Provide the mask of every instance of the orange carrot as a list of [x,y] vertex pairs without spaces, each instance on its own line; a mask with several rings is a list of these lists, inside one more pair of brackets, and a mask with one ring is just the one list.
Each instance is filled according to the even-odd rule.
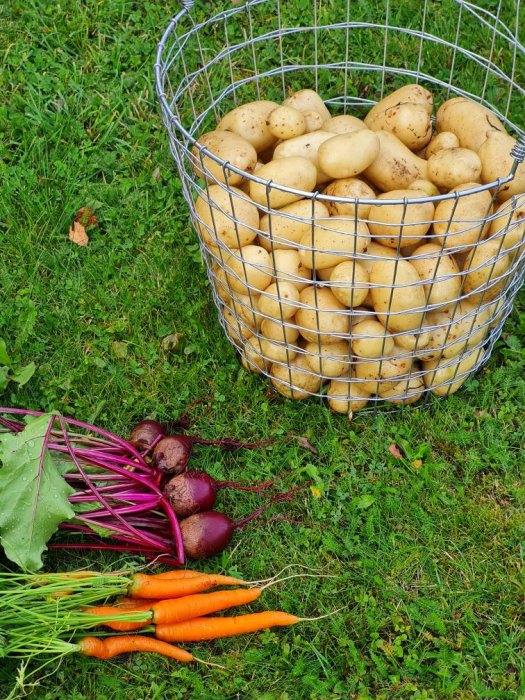
[[91,656],[100,659],[109,659],[120,654],[139,651],[146,652],[154,652],[177,660],[186,663],[193,661],[194,659],[193,655],[185,650],[154,638],[138,635],[123,635],[121,636],[109,637],[102,639],[95,637],[86,637],[80,640],[79,644],[81,653],[87,656]]
[[122,609],[131,610],[146,610],[150,608],[152,604],[156,603],[158,599],[138,599],[122,597],[116,601],[115,606]]
[[281,611],[268,611],[232,617],[201,617],[174,624],[160,624],[156,626],[155,631],[156,637],[166,642],[181,641],[201,641],[234,636],[270,628],[276,626],[287,626],[298,623],[303,619]]
[[187,570],[176,569],[165,572],[156,574],[149,574],[154,578],[159,580],[170,579],[183,579],[192,578],[198,576],[204,575],[202,572]]
[[179,599],[159,601],[152,606],[154,624],[159,625],[184,621],[240,605],[248,604],[258,599],[261,594],[261,589],[256,588],[239,589],[192,595]]
[[181,597],[201,592],[217,586],[248,585],[243,581],[232,577],[212,574],[172,580],[168,579],[159,579],[143,574],[136,574],[132,576],[132,583],[128,590],[128,595],[134,598],[153,598],[161,600]]
[[135,631],[144,627],[151,623],[152,619],[151,605],[146,603],[143,607],[130,609],[126,608],[120,608],[116,606],[96,606],[83,608],[83,612],[102,617],[107,617],[118,618],[120,614],[123,618],[131,612],[144,612],[144,620],[132,621],[124,619],[120,620],[116,619],[101,621],[100,624],[116,631],[123,632]]

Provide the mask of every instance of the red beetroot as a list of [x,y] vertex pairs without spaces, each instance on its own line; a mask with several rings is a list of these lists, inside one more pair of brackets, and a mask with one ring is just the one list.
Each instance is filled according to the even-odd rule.
[[150,420],[146,419],[139,422],[133,428],[130,437],[130,442],[135,445],[140,449],[145,449],[150,448],[152,444],[159,440],[166,432],[165,427],[160,423],[154,420]]
[[152,453],[152,462],[155,467],[164,474],[176,475],[180,474],[186,470],[191,454],[194,442],[191,437],[183,435],[175,435],[162,438],[156,445]]

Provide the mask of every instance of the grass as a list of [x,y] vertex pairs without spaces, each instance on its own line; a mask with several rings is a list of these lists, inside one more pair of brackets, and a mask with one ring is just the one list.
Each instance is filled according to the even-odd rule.
[[[75,3],[14,0],[0,9],[3,29],[0,46],[4,69],[0,76],[1,191],[0,196],[0,333],[16,363],[37,362],[36,376],[21,389],[10,383],[1,401],[8,404],[62,412],[127,434],[132,421],[145,415],[167,420],[189,410],[195,429],[207,437],[274,438],[271,448],[228,455],[211,448],[197,449],[194,463],[219,477],[262,479],[292,469],[294,482],[314,478],[320,495],[305,497],[289,512],[305,524],[277,523],[255,525],[236,535],[233,547],[205,567],[258,579],[270,575],[292,561],[316,567],[338,578],[293,580],[266,594],[262,604],[312,616],[344,606],[344,610],[322,622],[196,647],[196,655],[226,665],[226,670],[182,667],[143,655],[103,663],[81,658],[68,658],[28,693],[37,700],[218,699],[303,700],[422,698],[525,698],[524,563],[523,409],[525,396],[525,297],[521,293],[488,365],[456,395],[416,410],[360,414],[352,425],[314,401],[304,404],[288,402],[269,392],[265,382],[243,370],[221,331],[154,96],[152,73],[155,45],[174,8],[148,2]],[[100,221],[86,250],[70,244],[66,234],[77,209],[89,205]],[[118,557],[52,553],[45,560],[48,568],[119,564]],[[256,506],[256,497],[222,495],[225,510],[239,516]],[[16,664],[4,659],[0,671],[0,696],[6,696],[16,677]],[[448,23],[450,3],[443,3],[432,20]],[[301,447],[296,436],[307,437],[319,452],[318,457]],[[176,349],[164,349],[162,339],[180,333]],[[395,460],[388,448],[393,442],[402,448],[403,457]],[[299,13],[305,4],[298,0],[285,8]],[[523,110],[514,117],[525,124]]]

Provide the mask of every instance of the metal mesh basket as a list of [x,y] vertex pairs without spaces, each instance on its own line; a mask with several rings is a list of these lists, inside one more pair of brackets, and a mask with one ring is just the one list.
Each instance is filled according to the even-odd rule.
[[[492,11],[462,0],[393,3],[332,0],[289,3],[277,0],[252,0],[209,16],[209,4],[187,2],[163,34],[155,66],[157,90],[185,197],[196,229],[222,327],[241,354],[244,367],[269,376],[275,388],[289,397],[326,396],[332,408],[345,414],[386,401],[395,404],[413,403],[429,392],[442,396],[453,392],[488,359],[523,280],[525,265],[525,194],[519,192],[503,200],[503,192],[525,166],[525,135],[517,123],[524,124],[524,46],[519,42],[520,3],[490,3]],[[492,110],[516,141],[504,158],[509,167],[491,182],[414,200],[408,196],[334,196],[320,183],[311,191],[297,190],[260,177],[218,157],[197,140],[213,128],[229,110],[253,100],[270,100],[279,104],[297,89],[316,89],[333,115],[351,114],[362,118],[381,98],[408,83],[417,83],[432,92],[436,106],[455,96],[470,98]],[[289,195],[303,204],[276,209],[276,193]],[[254,205],[248,194],[256,185],[263,194]]]

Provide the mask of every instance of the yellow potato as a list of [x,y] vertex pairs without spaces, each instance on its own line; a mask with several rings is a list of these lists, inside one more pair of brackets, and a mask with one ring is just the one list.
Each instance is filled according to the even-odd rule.
[[196,218],[194,222],[197,231],[206,245],[216,245],[217,241],[222,242],[228,249],[236,249],[251,243],[256,237],[259,224],[259,214],[256,207],[241,190],[231,187],[229,191],[218,185],[213,185],[200,194],[195,204]]
[[312,286],[303,290],[300,294],[300,301],[303,307],[298,309],[295,317],[295,321],[301,334],[307,341],[316,342],[327,345],[339,342],[343,336],[348,334],[350,324],[348,310],[336,298],[329,289],[321,287],[317,288]]
[[362,320],[352,326],[352,352],[359,357],[373,359],[391,356],[394,350],[394,339],[381,323],[374,319]]
[[217,129],[233,132],[242,137],[251,144],[257,152],[264,151],[275,143],[277,139],[272,133],[267,123],[270,113],[279,106],[274,102],[264,100],[260,100],[245,104],[235,108],[224,116],[218,124]]
[[308,112],[313,111],[318,113],[322,118],[323,122],[330,118],[330,113],[326,107],[321,97],[312,89],[304,89],[294,93],[289,97],[283,101],[283,106],[292,107],[302,112]]
[[365,129],[345,134],[338,134],[323,142],[318,148],[318,161],[320,170],[332,178],[351,178],[367,169],[376,159],[379,153],[379,139],[373,131]]
[[261,324],[261,332],[265,339],[281,342],[292,346],[299,337],[299,331],[295,326],[290,323],[283,323],[280,321],[275,321],[268,319],[264,319]]
[[323,125],[323,117],[317,112],[313,111],[303,112],[305,121],[305,132],[308,133],[314,132],[322,129]]
[[334,379],[330,382],[327,393],[328,403],[331,409],[337,413],[348,414],[350,420],[352,419],[353,413],[365,407],[369,400],[371,394],[363,389],[360,384],[346,377],[339,379]]
[[412,151],[417,151],[425,147],[431,139],[432,133],[432,126],[429,114],[425,105],[406,102],[392,106],[377,114],[376,118],[371,120],[369,128],[376,131],[381,129],[392,133]]
[[350,319],[352,333],[354,332],[355,326],[365,321],[377,320],[374,311],[364,305],[352,309],[352,313]]
[[303,113],[291,107],[279,106],[272,111],[268,118],[268,125],[271,132],[277,139],[288,139],[300,136],[306,132],[306,122]]
[[299,400],[307,398],[318,391],[321,385],[321,378],[313,372],[307,363],[304,355],[299,355],[287,365],[273,364],[271,368],[271,381],[275,389],[280,393],[288,398]]
[[[477,151],[482,164],[481,175],[481,183],[486,184],[491,183],[497,179],[506,177],[510,174],[514,163],[514,158],[509,154],[516,145],[516,139],[509,135],[498,131],[492,131],[487,134],[487,138]],[[525,194],[525,163],[521,162],[517,168],[513,179],[500,187],[497,191],[497,201],[505,201],[516,195]]]
[[303,289],[311,284],[312,271],[304,267],[300,259],[298,251],[294,250],[275,250],[271,256],[274,267],[274,276],[280,281],[284,281],[293,285],[299,292]]
[[453,257],[445,254],[441,246],[429,243],[418,247],[410,258],[410,262],[416,270],[421,280],[425,285],[425,292],[427,296],[427,303],[431,305],[443,305],[456,300],[460,295],[462,284],[462,277],[459,269]]
[[394,338],[396,345],[405,350],[416,352],[421,349],[426,347],[430,341],[430,333],[424,329],[420,330],[419,329],[414,333],[406,333],[396,334]]
[[[369,229],[372,236],[383,246],[398,249],[419,242],[431,227],[434,214],[434,205],[430,202],[422,202],[416,201],[427,196],[424,192],[420,192],[407,189],[400,189],[381,194],[377,198],[377,203],[371,206],[369,214]],[[386,204],[381,202],[392,199],[411,200],[402,204]]]
[[[237,134],[231,132],[215,130],[201,135],[198,140],[199,145],[233,166],[247,172],[253,172],[257,161],[257,153],[251,143]],[[214,180],[234,186],[238,185],[243,182],[244,177],[223,167],[210,157],[200,153],[200,149],[197,144],[192,150],[194,170],[198,177],[203,177],[209,180]]]
[[460,147],[467,148],[476,152],[487,137],[487,132],[495,130],[505,132],[505,128],[502,123],[491,110],[470,99],[463,97],[455,97],[444,102],[437,111],[436,118],[436,128],[438,132],[451,132],[457,136]]
[[244,368],[255,373],[265,373],[268,369],[268,365],[266,359],[261,355],[260,340],[255,335],[246,341],[241,356],[241,361]]
[[460,146],[458,137],[454,133],[443,131],[432,138],[425,150],[425,156],[428,160],[433,155],[444,149],[454,149]]
[[[459,197],[440,201],[436,206],[435,215],[434,232],[436,236],[432,241],[447,248],[472,246],[484,237],[490,225],[485,222],[486,217],[490,216],[492,212],[492,197],[489,191],[485,190],[474,194],[466,194]],[[474,188],[479,187],[479,183],[465,183],[452,189],[450,193],[467,192]]]
[[407,189],[414,190],[422,192],[427,196],[432,197],[437,196],[441,193],[434,183],[433,183],[428,180],[418,179],[413,182],[409,185]]
[[485,352],[483,348],[479,348],[454,358],[444,358],[438,361],[426,362],[422,362],[422,367],[425,373],[423,376],[425,386],[438,396],[446,396],[454,393],[460,388],[473,372],[475,367],[482,359]]
[[428,177],[437,187],[449,190],[467,182],[480,182],[481,170],[481,160],[477,153],[468,149],[462,148],[440,150],[428,159]]
[[333,137],[333,133],[323,130],[319,130],[310,133],[306,133],[300,136],[284,141],[276,146],[273,156],[273,160],[292,157],[297,157],[308,158],[316,168],[317,172],[317,184],[321,184],[329,181],[330,177],[320,169],[318,158],[318,151],[323,142]]
[[255,328],[249,324],[246,324],[243,320],[236,317],[229,308],[225,306],[222,310],[225,331],[228,336],[237,347],[242,348],[245,341],[253,336]]
[[262,356],[269,362],[288,363],[297,357],[297,347],[289,344],[276,341],[269,340],[265,338],[260,339],[261,352]]
[[231,297],[231,289],[229,285],[228,280],[224,271],[218,264],[212,264],[212,279],[214,288],[217,295],[220,299],[226,303],[230,303]]
[[322,127],[324,131],[328,131],[339,134],[348,133],[367,128],[364,122],[360,119],[351,115],[339,115],[328,119],[324,122]]
[[294,248],[304,234],[312,231],[312,220],[318,218],[328,218],[329,214],[327,206],[320,201],[305,199],[301,199],[271,213],[262,216],[260,222],[260,229],[259,240],[260,245],[268,251],[289,248]]
[[381,119],[385,111],[392,107],[405,103],[423,105],[428,115],[431,115],[433,110],[433,97],[431,93],[420,85],[414,84],[407,84],[382,98],[368,113],[364,120],[368,128],[371,128],[377,119]]
[[384,192],[401,189],[406,189],[414,180],[421,179],[428,180],[427,161],[417,156],[409,149],[394,135],[386,131],[380,130],[375,132],[379,138],[380,144],[380,151],[378,156],[375,160],[363,173],[370,182]]
[[373,265],[377,258],[383,258],[395,260],[399,257],[394,249],[382,245],[372,240],[367,245],[366,253],[358,258],[359,263],[370,273]]
[[331,274],[334,269],[335,269],[335,264],[334,266],[327,268],[320,269],[315,271],[315,279],[318,281],[330,281]]
[[481,297],[484,303],[494,299],[501,294],[504,288],[509,284],[511,277],[507,272],[513,262],[514,254],[506,252],[502,245],[502,238],[489,238],[472,249],[465,263],[464,271],[467,272],[464,282],[464,293],[468,294],[476,290],[481,293]]
[[360,360],[354,364],[356,378],[361,380],[360,387],[365,391],[372,393],[378,393],[392,388],[410,373],[413,362],[413,358],[406,355],[401,348],[394,346],[392,356],[386,359],[364,360]]
[[422,376],[412,376],[402,380],[389,389],[380,388],[379,395],[389,403],[399,405],[407,405],[415,403],[422,397],[425,388]]
[[346,306],[351,307],[356,307],[361,305],[367,297],[369,290],[369,275],[366,269],[357,262],[352,260],[343,262],[334,267],[330,279],[331,283],[330,288],[335,297]]
[[473,304],[464,302],[447,312],[428,312],[425,324],[430,336],[429,344],[421,351],[416,354],[425,361],[437,361],[443,358],[448,359],[456,356],[468,349],[477,345],[482,342],[488,333],[490,327],[489,323],[493,316],[494,311],[490,306],[479,309]]
[[512,204],[507,201],[502,203],[495,212],[495,217],[491,224],[489,236],[495,240],[501,240],[503,237],[502,249],[512,249],[519,253],[525,241],[525,194]]
[[[257,175],[264,180],[289,188],[310,192],[314,189],[317,179],[317,170],[310,160],[300,157],[289,157],[272,161],[259,169]],[[269,185],[250,181],[250,196],[254,202],[273,208],[279,208],[301,199],[301,195],[281,190]]]
[[259,327],[263,319],[258,307],[258,301],[261,295],[252,293],[249,295],[238,294],[234,293],[231,298],[229,305],[234,313],[244,321],[248,325],[255,327]]
[[262,315],[278,320],[287,320],[296,314],[300,294],[298,290],[294,285],[280,280],[280,282],[271,284],[261,293],[258,303],[258,307]]
[[379,320],[390,330],[400,332],[407,331],[412,332],[420,329],[424,317],[426,302],[424,287],[415,268],[407,261],[401,258],[395,261],[385,259],[375,262],[370,273],[370,281],[373,285],[371,292],[374,308]]
[[[335,198],[343,198],[352,199],[356,198],[365,199],[375,199],[376,195],[373,189],[361,179],[352,177],[335,180],[331,183],[323,190],[323,194]],[[356,203],[352,202],[338,202],[333,200],[325,202],[330,215],[335,216],[352,217],[356,217]],[[357,217],[361,219],[368,219],[371,204],[357,203]]]
[[341,341],[327,345],[319,345],[318,342],[308,342],[305,346],[305,358],[307,363],[313,372],[325,378],[332,378],[340,376],[349,369],[351,362],[350,344],[346,341]]
[[256,294],[268,287],[272,279],[272,268],[270,254],[259,246],[248,245],[229,255],[225,260],[225,271],[227,280],[230,286],[233,291],[243,295]]
[[318,270],[335,266],[344,260],[364,251],[369,241],[369,230],[365,223],[353,219],[337,218],[315,219],[313,232],[306,233],[301,240],[299,254],[301,262],[306,268]]

